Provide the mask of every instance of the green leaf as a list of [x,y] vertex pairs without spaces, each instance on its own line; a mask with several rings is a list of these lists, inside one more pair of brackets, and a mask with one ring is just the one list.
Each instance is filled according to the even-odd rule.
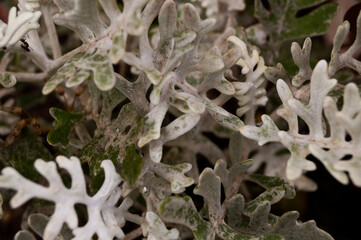
[[76,54],[65,63],[49,81],[47,81],[42,90],[42,92],[44,95],[48,94],[54,90],[62,81],[66,80],[66,86],[71,87],[79,85],[82,83],[92,75],[94,82],[98,88],[102,91],[107,91],[113,88],[115,84],[115,78],[112,65],[109,59],[108,54],[96,49],[91,52],[80,52]]
[[135,148],[135,144],[126,147],[126,151],[124,161],[123,160],[122,176],[129,184],[130,186],[134,186],[134,185],[139,177],[143,166],[144,164],[144,159],[137,153]]
[[[128,103],[120,111],[117,118],[106,124],[105,128],[96,130],[96,134],[90,142],[80,150],[78,157],[83,162],[87,162],[89,166],[90,176],[92,179],[90,185],[90,191],[95,192],[101,187],[104,180],[103,170],[100,166],[102,160],[109,159],[117,166],[119,159],[125,156],[126,147],[136,142],[139,138],[142,126],[141,120],[138,116],[134,104]],[[123,97],[117,94],[115,90],[112,90],[114,95],[112,100],[110,95],[103,93],[103,107],[101,116],[107,116],[115,108],[117,101]],[[105,136],[104,132],[108,132]]]
[[285,191],[285,198],[290,198],[290,199],[295,197],[295,189],[283,179],[281,178],[268,176],[257,174],[250,174],[250,180],[267,189],[274,188],[280,186],[284,187]]
[[186,226],[192,230],[194,234],[195,239],[200,240],[209,239],[212,234],[210,230],[211,225],[207,222],[201,218],[194,205],[194,204],[189,196],[183,198],[179,197],[169,197],[162,201],[159,206],[158,211],[161,217],[164,221],[181,224]]
[[90,171],[90,175],[92,179],[90,183],[90,189],[93,193],[98,191],[102,185],[104,181],[104,172],[102,167],[101,169],[101,162],[106,159],[111,160],[116,167],[117,165],[119,156],[121,155],[124,149],[117,146],[118,140],[117,138],[113,139],[112,144],[105,149],[105,146],[109,140],[109,138],[101,134],[94,138],[80,151],[79,156],[82,162],[88,162]]
[[[333,3],[321,4],[327,1],[325,0],[268,0],[271,10],[266,9],[261,0],[255,0],[255,15],[269,33],[273,43],[277,42],[281,43],[287,40],[320,35],[328,31],[329,25],[337,10],[337,4]],[[311,12],[301,17],[296,17],[296,14],[301,10],[313,7],[318,5],[322,4]]]
[[74,63],[72,63],[72,61],[77,55],[78,54],[74,55],[72,59],[70,59],[66,64],[65,62],[64,66],[59,69],[55,75],[46,82],[42,90],[42,93],[45,95],[49,94],[51,92],[63,81],[67,79],[73,79],[73,78],[77,79],[78,77],[78,75],[76,73],[76,69]]
[[85,147],[81,149],[78,155],[79,159],[83,162],[87,162],[89,166],[90,176],[92,179],[90,183],[90,190],[93,192],[97,192],[97,190],[101,187],[103,182],[104,182],[104,175],[100,167],[100,162],[105,159],[107,159],[108,158],[104,158],[105,153],[105,145],[108,140],[108,138],[101,134],[99,135],[94,137]]
[[70,132],[76,123],[80,121],[82,117],[82,114],[78,113],[67,112],[63,110],[54,107],[49,110],[51,116],[56,120],[55,127],[52,131],[50,131],[47,137],[47,141],[53,146],[58,145],[66,146],[69,142],[69,136]]
[[272,204],[278,202],[283,198],[285,194],[285,190],[284,187],[280,186],[277,187],[268,189],[253,200],[246,203],[245,206],[245,210],[244,208],[245,213],[251,213],[255,212],[255,211],[259,205],[266,201],[268,201]]
[[93,78],[96,85],[100,90],[105,91],[112,89],[115,84],[115,78],[112,65],[109,60],[107,56],[103,55],[100,53],[96,53],[84,61],[82,67],[87,68],[85,67],[89,66],[93,73]]
[[102,92],[103,100],[102,108],[100,116],[100,118],[104,121],[110,122],[112,117],[112,113],[113,111],[117,106],[119,104],[126,99],[127,99],[118,89],[114,88],[109,91],[105,92]]
[[27,178],[32,180],[36,180],[40,176],[35,170],[33,166],[35,159],[40,158],[49,161],[53,159],[52,155],[39,139],[38,137],[30,127],[25,127],[22,131],[20,137],[12,144],[6,148],[0,146],[0,160],[4,163],[13,167],[21,174]]

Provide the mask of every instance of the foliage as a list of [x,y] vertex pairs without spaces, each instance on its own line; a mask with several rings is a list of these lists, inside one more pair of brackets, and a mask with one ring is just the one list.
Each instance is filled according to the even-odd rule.
[[[269,7],[271,10],[266,9],[261,0],[255,0],[255,15],[265,28],[265,29],[269,34],[271,39],[271,43],[276,44],[280,44],[286,40],[312,36],[321,34],[327,31],[331,20],[333,17],[337,9],[337,5],[334,3],[327,3],[318,7],[310,13],[297,18],[296,13],[302,9],[306,9],[312,7],[322,4],[326,0],[310,0],[306,1],[298,0],[294,1],[288,0],[283,1],[275,0],[269,0]],[[311,24],[316,22],[319,24]]]
[[[111,239],[115,237],[122,238],[124,235],[120,228],[124,223],[124,219],[121,214],[129,207],[127,203],[117,207],[114,206],[118,201],[122,191],[116,186],[121,182],[120,177],[115,171],[114,166],[110,160],[103,161],[101,165],[104,169],[105,175],[105,180],[100,190],[94,196],[90,197],[86,192],[85,181],[79,160],[75,157],[67,158],[63,156],[58,156],[56,160],[57,164],[71,175],[72,181],[71,189],[66,188],[63,184],[60,176],[57,172],[55,163],[50,161],[46,162],[39,158],[34,164],[36,168],[49,182],[49,187],[44,187],[34,183],[26,179],[15,170],[11,168],[2,169],[1,182],[0,186],[16,190],[17,194],[11,199],[11,207],[18,207],[30,199],[35,197],[44,199],[55,202],[55,211],[48,223],[44,231],[44,239],[54,239],[59,233],[65,222],[72,230],[74,235],[74,239],[89,239],[96,233],[102,239]],[[75,203],[81,203],[86,205],[88,209],[88,223],[84,226],[78,228],[78,219],[74,207]]]
[[[361,44],[361,13],[357,20],[355,40],[348,46],[343,48],[351,25],[346,20],[337,30],[329,61],[314,59],[312,53],[318,54],[319,49],[312,49],[312,37],[326,33],[337,10],[337,4],[322,0],[271,0],[265,1],[223,0],[20,0],[17,7],[10,8],[7,24],[0,20],[0,47],[2,52],[0,64],[0,169],[0,218],[9,211],[6,207],[9,200],[11,209],[23,205],[21,230],[13,237],[18,240],[52,239],[134,239],[141,237],[151,240],[195,239],[200,240],[333,239],[330,235],[317,227],[314,221],[301,222],[297,211],[290,211],[277,215],[271,213],[271,206],[285,199],[294,199],[297,190],[315,191],[318,184],[304,174],[317,168],[314,160],[321,162],[332,176],[344,185],[350,182],[361,188],[361,102],[358,81],[361,65],[357,57]],[[30,91],[39,92],[45,101],[28,100],[32,104],[22,104]],[[304,39],[303,45],[293,41],[288,55],[283,47],[291,41]]]
[[[253,200],[246,203],[243,196],[239,194],[227,197],[228,189],[232,187],[237,176],[251,166],[251,161],[241,162],[228,170],[224,161],[221,160],[217,162],[214,170],[207,168],[203,171],[196,187],[194,193],[203,197],[205,202],[205,206],[207,210],[206,217],[209,221],[204,220],[197,211],[192,201],[188,196],[184,197],[170,197],[162,201],[158,210],[162,218],[168,221],[184,225],[192,230],[196,239],[213,239],[215,234],[222,239],[329,239],[333,239],[330,235],[317,228],[313,222],[309,222],[301,224],[296,221],[298,214],[297,212],[290,212],[286,213],[280,217],[270,214],[270,206],[284,197],[289,198],[294,197],[294,189],[281,179],[254,174],[249,176],[249,180],[261,185],[266,191]],[[221,183],[226,190],[226,200],[222,203],[220,202],[221,188]],[[227,215],[228,225],[221,216]]]
[[56,121],[55,127],[52,131],[51,130],[47,136],[47,141],[52,145],[60,144],[64,146],[68,145],[69,139],[69,135],[71,130],[74,126],[76,122],[80,121],[82,115],[78,113],[69,113],[60,109],[54,108],[50,108],[52,109],[49,109],[50,114]]

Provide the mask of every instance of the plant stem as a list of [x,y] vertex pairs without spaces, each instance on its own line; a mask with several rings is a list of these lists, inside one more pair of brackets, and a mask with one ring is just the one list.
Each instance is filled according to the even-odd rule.
[[142,235],[143,234],[142,229],[141,227],[140,227],[136,229],[131,232],[127,233],[124,237],[124,240],[131,240],[136,238]]
[[49,7],[49,4],[45,4],[47,5],[41,5],[41,8],[43,15],[46,27],[49,37],[52,51],[53,55],[53,59],[55,59],[59,58],[62,54],[61,55],[61,50],[54,23],[53,23]]
[[124,217],[126,220],[137,224],[140,225],[143,223],[143,218],[135,214],[133,214],[128,212],[124,212]]
[[17,81],[20,82],[27,82],[31,83],[40,82],[44,81],[48,76],[48,74],[43,72],[41,73],[35,73],[17,72],[0,72],[2,73],[6,73],[14,75]]

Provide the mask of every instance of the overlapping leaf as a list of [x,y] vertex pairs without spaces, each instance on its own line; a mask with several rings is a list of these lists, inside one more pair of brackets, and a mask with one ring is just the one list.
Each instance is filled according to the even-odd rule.
[[[56,159],[57,164],[68,172],[72,179],[72,184],[70,188],[65,187],[56,168],[55,162],[46,162],[40,159],[35,161],[35,167],[47,180],[50,186],[46,187],[30,181],[25,178],[12,168],[4,168],[0,177],[0,187],[14,189],[18,193],[11,199],[11,206],[15,208],[23,204],[32,198],[39,198],[54,202],[56,204],[55,211],[46,226],[43,237],[46,240],[54,239],[59,233],[64,223],[66,223],[72,231],[75,239],[91,239],[94,234],[97,234],[100,239],[111,239],[115,237],[122,238],[124,234],[120,227],[124,225],[124,219],[123,214],[129,207],[129,201],[124,201],[119,207],[115,207],[121,194],[121,189],[117,186],[121,181],[120,177],[116,172],[113,163],[109,160],[104,160],[101,165],[105,173],[105,179],[103,185],[95,195],[91,197],[87,194],[86,189],[85,180],[79,159],[75,157],[67,158],[59,155]],[[77,203],[81,203],[87,206],[89,215],[87,224],[83,226],[78,226],[78,218],[74,206]]]
[[[277,85],[278,93],[283,103],[283,107],[278,111],[278,115],[285,119],[288,123],[289,127],[289,131],[280,131],[269,117],[263,116],[264,125],[259,128],[247,126],[242,129],[242,133],[246,136],[256,140],[261,144],[271,141],[279,141],[290,151],[291,156],[287,164],[286,174],[289,179],[294,180],[300,177],[303,171],[308,171],[315,170],[316,166],[313,162],[307,160],[307,156],[311,153],[321,161],[329,172],[339,181],[344,184],[348,184],[348,179],[346,175],[343,171],[349,172],[351,178],[355,185],[360,186],[359,162],[358,143],[358,134],[360,130],[358,123],[360,109],[356,103],[361,102],[356,84],[351,83],[345,86],[344,104],[341,112],[337,109],[335,100],[328,96],[329,93],[336,84],[336,79],[329,79],[327,65],[326,61],[320,61],[316,66],[312,73],[310,87],[310,97],[309,102],[305,104],[294,97],[286,83],[282,80],[278,80]],[[297,117],[302,118],[308,126],[309,134],[299,134],[299,125]],[[329,125],[328,129],[330,136],[323,130],[323,111]],[[348,154],[354,157],[348,161],[339,161]],[[346,141],[346,133],[353,137],[351,141]]]
[[[225,165],[225,161],[221,160],[217,164],[214,170],[206,168],[201,175],[197,186],[194,192],[204,198],[207,208],[207,222],[197,211],[192,201],[188,196],[184,197],[170,197],[162,201],[158,210],[162,218],[166,221],[184,225],[191,229],[196,239],[215,239],[216,235],[223,239],[240,239],[244,240],[253,239],[277,239],[281,240],[286,239],[332,239],[332,237],[323,231],[317,228],[313,221],[305,223],[300,223],[296,220],[298,217],[298,212],[288,212],[280,217],[270,214],[271,204],[278,202],[283,198],[293,198],[295,194],[294,189],[282,179],[253,174],[248,177],[247,179],[260,185],[267,190],[254,199],[245,203],[243,196],[234,191],[232,195],[228,195],[226,189],[226,201],[221,204],[221,183],[225,188],[234,185],[235,177],[248,169],[251,165],[251,161],[242,162],[228,170]],[[228,224],[220,217],[227,213]]]
[[[280,44],[287,40],[324,34],[328,30],[331,20],[334,16],[337,10],[337,5],[334,3],[328,3],[322,4],[326,0],[311,0],[307,1],[297,0],[268,0],[270,11],[265,7],[261,0],[255,0],[255,15],[263,25],[270,36],[273,44]],[[299,11],[313,7],[315,6],[319,6],[311,12],[303,16],[299,17],[296,16]]]
[[98,88],[103,91],[107,91],[113,88],[115,84],[115,78],[112,66],[107,55],[100,50],[95,49],[89,52],[80,52],[76,54],[63,65],[51,79],[48,80],[44,86],[42,92],[44,95],[48,94],[54,90],[58,85],[64,81],[66,81],[66,87],[71,87],[78,86],[91,77]]
[[49,111],[51,116],[55,119],[55,125],[54,129],[49,132],[47,137],[47,141],[52,145],[58,145],[67,146],[69,142],[69,138],[70,132],[73,128],[76,123],[80,121],[82,117],[82,113],[77,113],[67,112],[63,110],[56,108],[51,108]]

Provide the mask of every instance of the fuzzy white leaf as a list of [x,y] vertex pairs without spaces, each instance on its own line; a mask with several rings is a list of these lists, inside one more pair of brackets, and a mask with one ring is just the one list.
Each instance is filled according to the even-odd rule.
[[356,186],[361,187],[361,158],[359,157],[355,158],[355,156],[353,159],[345,161],[340,161],[336,163],[335,164],[334,166],[336,170],[345,171],[349,172],[350,177],[352,181]]
[[249,138],[257,141],[260,146],[264,145],[266,143],[275,141],[279,141],[278,136],[279,129],[278,128],[270,117],[266,115],[262,115],[262,121],[263,123],[261,127],[249,126],[247,125],[241,128],[240,132],[245,136]]
[[39,0],[19,0],[18,6],[21,11],[34,12],[35,12],[35,10],[40,8],[40,5]]
[[357,31],[355,40],[351,46],[345,51],[341,52],[341,48],[346,39],[350,29],[350,22],[346,21],[338,27],[336,34],[334,38],[333,47],[331,55],[330,67],[328,71],[331,76],[332,76],[339,70],[345,67],[348,67],[356,71],[360,74],[361,72],[361,62],[353,57],[357,52],[361,45],[361,14],[359,14],[357,20]]
[[146,222],[141,225],[143,231],[143,235],[146,236],[148,240],[177,240],[179,236],[179,231],[175,228],[168,230],[167,229],[165,225],[160,218],[155,213],[151,212],[147,212],[145,217],[146,221]]
[[[123,226],[125,221],[122,214],[129,206],[129,201],[125,201],[121,206],[117,207],[116,206],[122,191],[117,186],[121,181],[120,177],[116,172],[113,163],[109,160],[104,160],[101,165],[105,173],[105,179],[103,185],[95,195],[91,197],[87,194],[84,176],[79,159],[75,157],[67,158],[59,155],[56,159],[57,164],[68,172],[72,179],[72,184],[70,189],[65,187],[59,174],[57,171],[55,162],[46,162],[40,159],[35,161],[35,167],[39,173],[43,175],[49,183],[49,187],[45,187],[32,182],[26,179],[15,170],[9,167],[2,170],[2,174],[0,177],[0,187],[14,189],[18,193],[11,199],[11,206],[15,208],[23,204],[31,198],[39,198],[50,201],[55,202],[55,211],[45,229],[44,234],[44,239],[49,240],[54,239],[59,233],[65,222],[73,232],[74,236],[74,240],[90,240],[94,234],[98,235],[99,239],[111,239],[115,237],[122,238],[124,235],[120,227]],[[82,227],[78,227],[78,218],[74,206],[77,202],[87,206],[88,214],[88,222]]]
[[166,113],[168,108],[168,104],[165,102],[161,102],[152,109],[143,119],[144,130],[143,131],[143,136],[139,139],[138,144],[139,147],[142,147],[148,143],[152,140],[157,139],[160,137],[160,130],[163,119]]
[[192,167],[192,165],[188,163],[186,163],[175,165],[169,165],[161,163],[152,163],[152,164],[149,169],[159,176],[171,183],[171,190],[174,194],[175,193],[183,192],[185,187],[187,187],[193,184],[194,180],[191,178],[185,176],[184,173],[188,172]]
[[224,67],[224,64],[222,60],[218,56],[212,55],[208,55],[207,53],[207,55],[197,60],[197,62],[192,66],[191,70],[194,71],[200,71],[206,73],[214,72],[220,70]]
[[[242,72],[246,77],[245,82],[237,82],[233,83],[236,90],[235,98],[238,100],[238,105],[241,107],[237,109],[237,115],[241,116],[249,112],[248,119],[252,119],[246,121],[253,121],[255,113],[257,106],[264,106],[268,100],[265,89],[262,85],[264,83],[264,79],[262,76],[266,69],[265,63],[263,58],[259,56],[259,52],[257,50],[253,50],[251,55],[249,55],[247,47],[245,43],[241,40],[235,36],[230,36],[226,41],[232,42],[241,52],[240,58],[236,64],[242,67]],[[248,124],[254,124],[256,123],[248,122]]]
[[176,98],[182,100],[186,102],[191,110],[195,113],[201,114],[202,113],[205,111],[205,105],[203,101],[199,99],[188,93],[184,92],[177,92],[175,95]]
[[312,70],[310,66],[310,57],[311,47],[312,43],[310,38],[306,38],[303,45],[302,50],[298,44],[298,43],[294,42],[292,43],[291,50],[292,56],[296,65],[299,67],[299,72],[293,77],[292,81],[292,85],[299,87],[307,80],[309,80],[312,74]]
[[150,145],[150,155],[151,159],[155,162],[160,162],[162,157],[162,148],[163,144],[167,142],[175,139],[189,131],[198,123],[200,119],[200,115],[195,113],[188,113],[183,115],[176,119],[168,125],[161,130],[161,137],[159,140],[151,142]]
[[58,24],[66,27],[72,30],[77,33],[83,42],[89,42],[96,37],[100,37],[104,32],[106,28],[106,26],[100,18],[98,9],[97,0],[77,0],[69,1],[53,0],[60,10],[60,12],[54,15],[54,22]]
[[279,131],[278,135],[282,144],[288,148],[291,153],[291,156],[287,163],[286,174],[287,178],[291,180],[294,180],[298,178],[302,175],[303,170],[312,171],[316,169],[316,165],[312,162],[308,160],[306,160],[306,156],[309,154],[308,145],[304,143],[298,143],[294,138],[283,131]]
[[337,163],[340,156],[338,156],[332,151],[325,151],[321,148],[315,145],[310,144],[309,148],[310,152],[322,162],[326,168],[337,180],[343,184],[348,184],[348,180],[347,176],[344,172],[335,169],[334,165]]
[[8,21],[7,25],[0,20],[0,48],[9,48],[17,43],[23,38],[25,34],[32,30],[39,28],[38,21],[41,15],[41,11],[31,12],[25,12],[18,14],[16,8],[12,7],[9,12]]
[[322,115],[323,101],[326,96],[331,89],[336,85],[337,81],[336,79],[329,79],[327,69],[327,63],[325,60],[321,60],[316,65],[311,77],[310,96],[309,104],[305,105],[299,101],[291,98],[288,102],[290,107],[306,122],[308,126],[310,131],[310,135],[315,137],[319,137],[323,135],[322,128]]

